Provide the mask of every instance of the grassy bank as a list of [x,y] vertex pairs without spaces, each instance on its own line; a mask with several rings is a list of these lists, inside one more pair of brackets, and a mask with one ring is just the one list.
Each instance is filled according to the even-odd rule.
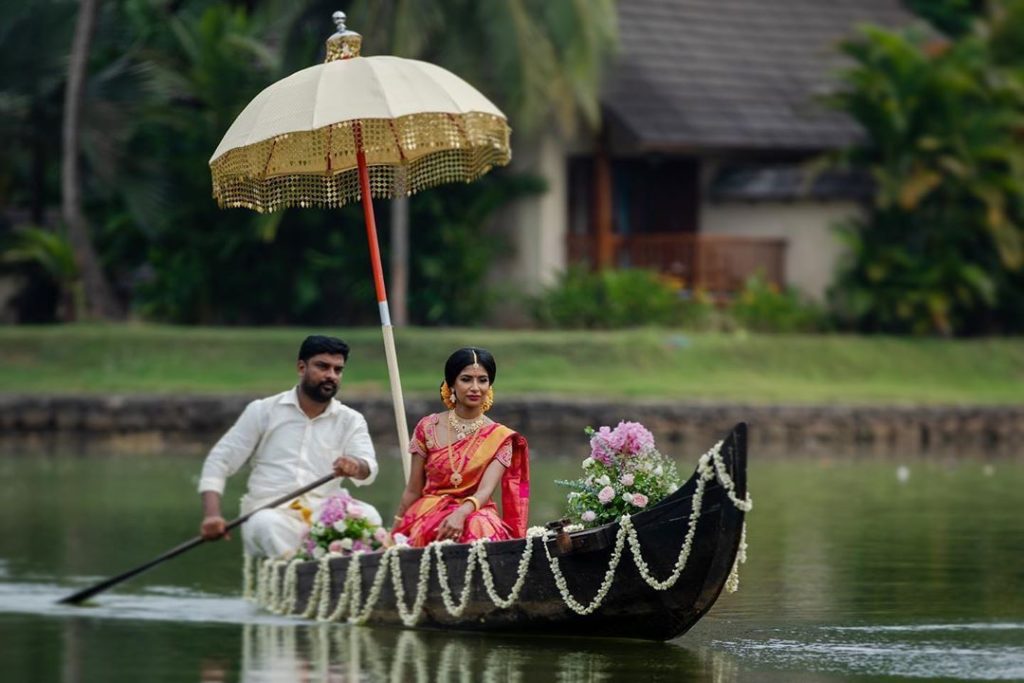
[[[1024,339],[944,340],[843,336],[790,336],[697,334],[651,329],[609,332],[576,332],[414,328],[395,331],[404,388],[408,394],[433,394],[439,384],[444,359],[457,346],[472,344],[491,348],[500,363],[496,391],[526,394],[795,403],[799,402],[1024,404]],[[312,330],[195,328],[140,325],[0,327],[0,392],[53,393],[259,393],[276,391],[294,381],[294,358],[301,339]],[[379,329],[327,330],[344,338],[353,348],[342,392],[386,393],[388,386]]]

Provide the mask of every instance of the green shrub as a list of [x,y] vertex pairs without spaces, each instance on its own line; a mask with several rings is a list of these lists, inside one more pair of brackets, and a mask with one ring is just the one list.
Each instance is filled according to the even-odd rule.
[[803,300],[797,291],[792,288],[781,289],[773,283],[767,281],[762,274],[758,273],[747,279],[742,290],[736,297],[729,308],[729,312],[740,326],[751,331],[770,332],[801,332],[820,331],[824,326],[824,316],[819,307]]
[[557,284],[547,290],[533,302],[532,313],[538,324],[548,327],[577,328],[618,328],[647,325],[670,325],[680,322],[683,308],[676,291],[651,271],[635,269],[611,270],[593,272],[581,267],[571,267],[562,274]]
[[669,325],[679,321],[680,303],[677,292],[651,271],[638,269],[604,270],[601,276],[605,299],[604,310],[608,327],[616,328],[647,325]]
[[733,327],[727,314],[719,310],[713,298],[703,289],[681,291],[681,299],[679,307],[679,324],[683,327],[700,331],[716,331]]

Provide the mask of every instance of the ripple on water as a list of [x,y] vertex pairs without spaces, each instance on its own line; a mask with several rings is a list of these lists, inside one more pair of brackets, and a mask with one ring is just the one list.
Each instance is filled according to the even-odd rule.
[[238,597],[209,594],[177,587],[163,586],[150,587],[143,593],[118,593],[102,594],[79,606],[60,604],[59,600],[70,594],[74,589],[61,584],[41,582],[37,583],[0,583],[0,613],[15,613],[57,617],[84,616],[95,618],[158,621],[251,624],[295,624],[294,619],[269,614],[257,609],[253,604]]
[[971,622],[965,623],[838,626],[827,626],[798,630],[773,629],[765,632],[765,637],[712,641],[712,645],[758,666],[780,669],[910,678],[945,678],[969,680],[1024,680],[1024,647],[1019,632],[1024,631],[1024,623],[1008,622]]

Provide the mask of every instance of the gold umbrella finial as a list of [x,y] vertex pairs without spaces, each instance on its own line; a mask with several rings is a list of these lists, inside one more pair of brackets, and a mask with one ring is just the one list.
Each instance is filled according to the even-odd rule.
[[359,56],[361,47],[362,38],[361,34],[347,29],[346,23],[347,15],[341,11],[335,11],[332,16],[337,28],[337,32],[330,36],[326,42],[326,52],[325,63],[341,59],[347,59]]

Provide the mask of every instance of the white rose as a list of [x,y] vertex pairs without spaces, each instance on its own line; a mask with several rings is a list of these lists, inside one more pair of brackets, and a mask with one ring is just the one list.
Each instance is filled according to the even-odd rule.
[[654,470],[653,474],[656,476],[662,476],[664,472],[662,465],[658,465]]
[[626,502],[627,503],[632,503],[633,501],[633,494],[629,492],[627,492],[622,494],[622,500]]
[[353,539],[349,538],[343,538],[340,542],[342,549],[347,550],[351,550],[353,543]]
[[603,486],[608,486],[611,482],[610,478],[606,475],[603,475],[595,480],[597,483]]
[[326,550],[322,547],[318,545],[314,548],[313,553],[313,558],[317,560],[321,559],[326,553]]
[[346,528],[346,523],[344,519],[339,519],[332,524],[333,528],[340,533],[344,532]]
[[585,470],[586,469],[594,465],[595,461],[592,457],[588,457],[582,462],[582,466]]

